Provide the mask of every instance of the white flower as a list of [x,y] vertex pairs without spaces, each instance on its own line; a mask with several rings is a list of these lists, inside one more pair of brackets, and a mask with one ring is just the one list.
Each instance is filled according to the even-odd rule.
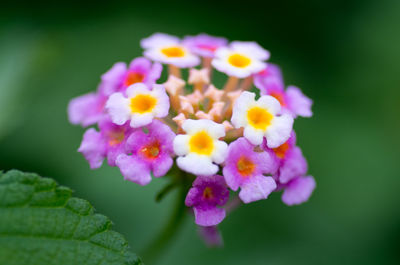
[[106,104],[106,108],[113,122],[118,125],[123,125],[126,121],[130,120],[130,126],[134,128],[141,127],[150,124],[155,117],[161,118],[167,116],[170,107],[169,98],[165,91],[164,87],[161,85],[153,85],[153,89],[149,90],[145,84],[141,83],[137,83],[127,88],[127,98],[121,93],[115,93],[111,95]]
[[174,151],[178,156],[177,165],[183,170],[193,174],[206,176],[215,174],[218,170],[218,166],[212,163],[220,164],[224,162],[227,154],[227,144],[223,141],[217,140],[220,138],[225,136],[225,130],[223,124],[218,124],[210,120],[195,120],[188,119],[183,122],[182,129],[187,133],[183,135],[181,134],[176,136],[173,143]]
[[217,70],[226,73],[227,75],[234,76],[240,78],[244,78],[261,71],[267,67],[267,64],[263,61],[269,59],[269,52],[254,42],[244,42],[236,41],[231,43],[229,47],[223,47],[218,49],[215,54],[215,58],[213,59],[212,64]]
[[145,56],[154,61],[160,62],[166,64],[170,64],[182,68],[194,67],[200,63],[200,58],[189,51],[181,42],[177,37],[161,33],[156,33],[149,37],[142,40],[141,43],[142,48],[147,49],[143,52]]
[[281,111],[281,107],[279,101],[273,97],[267,95],[261,96],[256,102],[255,98],[255,94],[250,92],[244,91],[239,97],[234,104],[232,117],[231,121],[235,128],[244,127],[244,137],[250,141],[253,145],[260,145],[263,141],[263,137],[265,136],[267,140],[267,146],[270,148],[275,148],[283,144],[290,136],[293,124],[293,118],[288,114],[277,116]]

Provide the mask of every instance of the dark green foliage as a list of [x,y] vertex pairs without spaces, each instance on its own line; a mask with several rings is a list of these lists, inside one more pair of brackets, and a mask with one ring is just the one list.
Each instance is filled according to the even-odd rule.
[[110,230],[112,223],[106,216],[94,213],[94,209],[87,201],[71,197],[71,189],[57,185],[54,180],[29,173],[13,170],[6,173],[0,172],[0,264],[15,265],[21,264],[26,265],[77,264],[81,265],[88,264],[116,265],[125,264],[133,265],[142,264],[136,255],[130,252],[127,242],[120,234]]

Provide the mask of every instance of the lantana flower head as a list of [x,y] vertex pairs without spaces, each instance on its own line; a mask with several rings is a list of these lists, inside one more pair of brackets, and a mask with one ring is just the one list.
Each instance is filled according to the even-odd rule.
[[146,49],[144,55],[151,60],[165,64],[169,64],[177,67],[182,68],[194,67],[200,63],[200,58],[192,53],[185,45],[183,45],[180,39],[176,37],[165,34],[156,33],[149,37],[141,41],[142,48]]
[[[226,39],[203,34],[181,38],[161,33],[157,33],[141,41],[145,57],[134,58],[128,67],[124,62],[117,62],[107,73],[102,75],[97,91],[74,99],[69,103],[68,112],[71,123],[91,127],[85,131],[79,150],[89,162],[91,168],[99,168],[106,157],[110,166],[118,166],[125,180],[146,186],[154,178],[165,177],[169,182],[156,198],[177,187],[187,193],[185,201],[179,201],[180,206],[184,203],[193,210],[196,224],[201,227],[201,235],[209,245],[222,245],[222,239],[217,227],[231,211],[242,204],[267,199],[274,192],[282,191],[282,201],[289,206],[307,201],[316,185],[313,177],[307,174],[307,163],[300,148],[296,144],[296,138],[292,128],[295,116],[311,116],[311,101],[296,88],[290,85],[285,91],[282,75],[278,66],[264,63],[270,56],[269,52],[254,42],[233,41],[229,44]],[[226,73],[228,78],[224,87],[213,84],[213,69]],[[162,64],[168,64],[168,77],[160,82]],[[254,84],[260,91],[260,96],[248,91]],[[187,79],[183,78],[181,68],[189,68]],[[197,67],[201,59],[203,67]]]
[[222,47],[215,51],[215,57],[212,62],[212,64],[218,71],[223,72],[229,76],[233,76],[239,78],[244,78],[257,73],[261,71],[267,67],[267,63],[263,62],[269,58],[269,52],[264,49],[256,43],[252,42],[236,42],[232,42],[229,47]]

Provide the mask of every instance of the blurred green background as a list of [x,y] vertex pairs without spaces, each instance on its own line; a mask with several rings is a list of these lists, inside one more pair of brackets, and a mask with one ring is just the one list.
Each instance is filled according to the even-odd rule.
[[133,250],[140,255],[143,248],[159,231],[171,212],[173,193],[159,204],[154,202],[155,193],[166,184],[166,180],[157,179],[145,187],[124,181],[117,168],[104,167],[92,172],[82,156],[77,151],[84,129],[68,124],[66,109],[69,99],[95,89],[101,75],[116,61],[128,62],[141,54],[139,40],[155,32],[164,32],[180,36],[204,32],[234,40],[255,40],[272,52],[271,61],[281,65],[287,84],[295,84],[314,100],[312,119],[297,119],[295,125],[299,143],[309,163],[309,172],[316,178],[317,188],[308,203],[289,208],[280,201],[280,194],[272,194],[269,199],[241,207],[226,218],[220,226],[226,242],[223,249],[207,249],[198,237],[192,217],[188,215],[181,230],[158,264],[254,264],[400,264],[400,210],[399,205],[400,159],[400,1],[345,0],[307,1],[246,1],[240,2],[195,1],[171,2],[142,1],[77,3],[64,1],[41,3],[36,1],[3,3],[0,12],[0,170],[15,168],[57,178],[57,182],[75,189],[75,195],[90,200],[98,210],[112,219],[117,230],[126,236]]

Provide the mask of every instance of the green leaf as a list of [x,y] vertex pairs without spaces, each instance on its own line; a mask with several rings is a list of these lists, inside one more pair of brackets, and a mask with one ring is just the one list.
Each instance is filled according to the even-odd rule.
[[57,185],[54,180],[29,173],[13,170],[6,173],[0,172],[0,264],[14,265],[75,264],[81,265],[85,264],[118,265],[123,264],[136,265],[143,264],[136,255],[130,252],[127,242],[120,234],[111,230],[111,221],[103,215],[95,213],[93,207],[86,201],[82,199],[71,197],[72,192],[69,188]]

